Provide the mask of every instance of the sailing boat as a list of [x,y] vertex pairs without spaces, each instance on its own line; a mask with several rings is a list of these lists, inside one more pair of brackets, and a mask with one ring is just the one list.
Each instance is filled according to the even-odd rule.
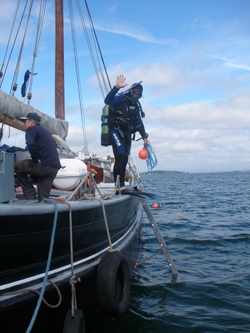
[[[41,203],[35,200],[19,200],[15,198],[14,162],[16,154],[4,150],[0,151],[0,178],[1,182],[0,197],[0,256],[1,260],[0,283],[0,322],[1,332],[25,331],[31,324],[35,332],[62,332],[62,323],[55,322],[60,310],[71,313],[65,317],[64,332],[70,332],[71,319],[78,319],[79,327],[83,325],[83,315],[86,319],[100,311],[111,317],[121,316],[126,310],[129,301],[130,283],[130,274],[140,252],[142,212],[140,198],[132,195],[116,195],[116,184],[109,182],[112,175],[112,168],[106,168],[111,164],[112,159],[93,158],[86,153],[76,157],[65,141],[68,130],[68,123],[64,118],[63,47],[63,0],[56,0],[56,35],[57,39],[56,56],[56,78],[55,119],[20,101],[13,95],[0,90],[0,120],[3,124],[25,131],[23,125],[18,119],[32,111],[41,115],[41,125],[48,129],[56,141],[61,164],[66,166],[66,170],[55,179],[50,198]],[[140,177],[132,158],[129,164],[129,169],[132,185],[140,185]],[[110,171],[110,175],[104,174],[104,167]],[[21,151],[22,159],[27,152]],[[42,303],[42,298],[46,298],[46,304]]]

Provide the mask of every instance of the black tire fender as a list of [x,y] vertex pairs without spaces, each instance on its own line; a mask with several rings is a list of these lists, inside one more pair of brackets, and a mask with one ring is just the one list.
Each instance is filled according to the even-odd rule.
[[63,333],[85,333],[85,326],[83,313],[81,310],[75,309],[74,312],[74,318],[72,318],[72,314],[71,310],[68,310],[65,317],[64,325],[63,329]]
[[128,261],[125,255],[118,251],[108,252],[102,257],[98,266],[97,275],[97,296],[99,304],[103,312],[107,315],[111,317],[118,317],[124,314],[128,306],[130,295],[130,270],[129,266]]

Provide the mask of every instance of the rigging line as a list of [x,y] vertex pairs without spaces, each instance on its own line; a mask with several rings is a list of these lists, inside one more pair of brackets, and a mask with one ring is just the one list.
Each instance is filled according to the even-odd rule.
[[98,40],[95,30],[91,15],[89,9],[87,2],[87,0],[85,0],[85,4],[87,9],[89,18],[90,18],[91,24],[95,37],[98,47],[99,51],[102,61],[105,71],[107,79],[109,84],[109,88],[111,89],[112,88],[109,78],[105,64],[102,54]]
[[[91,24],[91,17],[89,17],[89,27],[90,25],[93,41],[93,42],[95,49],[96,56],[98,63],[99,67],[99,71],[97,71],[98,78],[100,83],[101,87],[101,92],[103,96],[103,98],[107,95],[108,91],[106,87],[107,87],[103,74],[103,72],[100,61],[100,57],[99,57],[97,48],[97,44],[94,33],[93,32],[93,28]],[[102,79],[102,85],[101,85],[101,81],[100,76]],[[100,71],[100,75],[99,73]]]
[[[103,97],[104,99],[109,90],[107,89],[107,85],[104,78],[103,73],[102,67],[100,61],[100,56],[98,56],[101,54],[100,50],[100,46],[99,49],[99,55],[98,52],[97,46],[98,48],[98,45],[99,47],[97,37],[94,30],[94,26],[86,2],[85,3],[86,9],[88,14],[89,24],[90,29],[92,34],[93,43],[95,48],[96,57],[99,65],[99,72],[97,68],[97,75],[100,88]],[[102,82],[101,80],[102,78]],[[105,69],[105,66],[104,67]]]
[[[99,68],[99,72],[97,68],[97,76],[101,92],[101,93],[104,99],[109,90],[107,89],[107,85],[104,78],[103,73],[102,67],[100,61],[100,56],[99,56],[101,53],[99,47],[99,55],[98,52],[98,48],[97,50],[98,42],[97,37],[94,30],[94,26],[92,20],[88,7],[88,6],[85,1],[85,4],[88,15],[89,23],[90,30],[92,34],[92,38],[95,50],[96,56],[96,58],[98,62]],[[102,82],[101,80],[102,78]],[[105,69],[105,66],[104,67]]]
[[[16,41],[20,28],[24,15],[24,13],[25,13],[28,2],[28,0],[26,0],[26,4],[25,4],[24,8],[19,24],[12,46],[8,59],[7,64],[5,68],[5,70],[3,74],[2,79],[0,83],[0,89],[2,85],[2,83],[3,81],[7,70],[10,59],[15,45]],[[15,18],[13,22],[14,24],[15,20]],[[13,87],[13,83],[12,81],[12,85]]]
[[[28,26],[28,24],[30,17],[31,11],[33,4],[33,0],[31,0],[30,5],[29,11],[26,23],[25,32],[23,37],[22,44],[20,50],[18,59],[17,64],[15,71],[14,77],[12,82],[12,86],[13,94],[15,90],[14,88],[14,84],[16,83],[19,71],[21,59],[22,58],[22,54],[25,40]],[[11,95],[11,90],[10,93]]]
[[[31,70],[31,73],[34,73],[35,61],[37,54],[39,44],[40,40],[43,23],[44,19],[47,1],[48,0],[41,0],[40,3],[40,8],[38,22],[37,28],[36,39],[33,54],[33,58]],[[30,78],[29,86],[29,90],[28,99],[31,99],[31,95],[33,80],[33,75],[31,75]]]
[[97,65],[96,67],[96,62],[93,53],[92,48],[88,34],[84,18],[82,12],[79,2],[79,0],[77,0],[77,3],[79,12],[85,35],[86,41],[88,45],[89,50],[92,61],[96,74],[100,89],[104,100],[105,96],[102,87],[98,72]]
[[9,37],[8,42],[6,48],[6,49],[3,60],[1,68],[1,72],[2,72],[4,65],[5,60],[8,50],[11,38],[13,31],[14,26],[16,19],[17,14],[20,3],[20,0],[19,0],[17,4],[16,10],[13,21]]
[[88,45],[89,50],[92,61],[95,71],[96,75],[99,85],[100,91],[101,89],[101,93],[103,97],[104,99],[105,97],[102,87],[101,81],[99,75],[98,70],[95,59],[92,49],[91,43],[88,34],[87,29],[83,15],[81,9],[79,2],[80,1],[77,1],[79,13],[80,13],[82,23],[85,35],[86,41]]
[[78,92],[80,107],[82,124],[83,134],[84,143],[87,148],[88,148],[88,144],[86,132],[86,127],[84,114],[84,110],[82,100],[82,93],[80,75],[78,59],[77,47],[76,40],[75,28],[73,11],[72,4],[72,0],[68,0],[69,12],[70,16],[71,32],[73,46],[74,52],[75,66],[77,81]]
[[103,83],[106,93],[106,96],[109,91],[107,84],[104,77],[102,69],[100,67],[100,71]]

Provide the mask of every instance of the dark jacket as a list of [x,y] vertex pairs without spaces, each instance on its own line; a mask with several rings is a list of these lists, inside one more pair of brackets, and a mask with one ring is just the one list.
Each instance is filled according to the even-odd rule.
[[57,151],[55,142],[51,134],[47,130],[42,127],[35,125],[27,128],[25,139],[26,137],[26,143],[31,156],[33,162],[36,163],[40,160],[42,166],[58,167],[58,169],[61,168],[60,162]]

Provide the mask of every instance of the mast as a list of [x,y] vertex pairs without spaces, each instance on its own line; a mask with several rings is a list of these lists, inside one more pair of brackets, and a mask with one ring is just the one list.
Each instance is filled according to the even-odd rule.
[[55,50],[55,117],[64,120],[65,118],[65,105],[64,82],[64,36],[63,13],[63,0],[55,0],[55,30],[56,47]]

